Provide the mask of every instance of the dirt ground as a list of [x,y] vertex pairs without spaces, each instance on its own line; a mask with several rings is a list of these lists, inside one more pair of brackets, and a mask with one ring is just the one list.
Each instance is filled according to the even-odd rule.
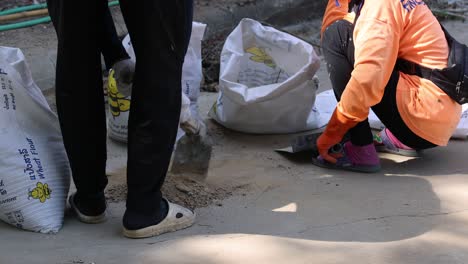
[[[241,195],[245,196],[248,191],[249,186],[248,184],[234,187],[232,186],[216,186],[206,182],[189,177],[182,177],[169,173],[163,186],[162,192],[165,197],[172,202],[183,205],[188,208],[193,209],[206,207],[214,204],[218,206],[222,206],[222,201],[227,198],[233,195]],[[120,203],[126,201],[127,187],[125,183],[125,179],[118,182],[111,182],[106,190],[106,197],[108,202],[113,203]]]
[[[196,209],[197,221],[192,228],[175,233],[138,241],[124,239],[121,234],[121,218],[125,210],[126,183],[126,146],[108,140],[108,168],[109,184],[106,191],[109,207],[109,221],[99,225],[86,225],[77,221],[73,215],[67,215],[62,231],[57,235],[47,235],[22,232],[1,222],[0,263],[88,264],[95,263],[115,264],[138,263],[198,263],[211,264],[257,263],[261,264],[306,263],[334,264],[339,263],[386,264],[402,263],[453,264],[468,264],[468,167],[466,160],[468,141],[451,141],[448,147],[426,151],[422,159],[402,159],[393,155],[381,155],[383,171],[371,175],[321,169],[311,164],[309,156],[290,157],[275,153],[274,149],[287,146],[293,135],[249,135],[226,129],[207,118],[206,114],[216,100],[218,94],[203,92],[199,100],[200,112],[207,120],[208,128],[215,143],[208,175],[177,175],[170,173],[162,191],[170,200]],[[33,73],[39,70],[55,47],[55,36],[50,23],[12,32],[0,33],[0,45],[15,46],[24,50],[29,60],[36,58],[30,65]],[[229,30],[210,33],[204,44],[204,64],[206,83],[215,86],[219,67],[218,57],[225,37]],[[282,29],[293,33],[316,45],[320,18],[291,25],[285,24],[285,17],[280,16],[271,21]],[[467,24],[459,21],[445,21],[446,28],[464,43],[468,43]],[[197,6],[214,4],[240,6],[239,1],[198,0]],[[317,72],[322,90],[331,88],[324,66]],[[55,110],[54,90],[46,87],[45,96]],[[0,6],[10,0],[0,0]]]
[[[195,177],[185,177],[169,174],[163,189],[164,194],[172,201],[180,203],[192,208],[200,208],[215,204],[222,204],[221,201],[233,195],[247,195],[252,188],[249,184],[241,184],[224,180],[222,184],[218,184]],[[205,91],[216,92],[219,75],[219,57],[226,37],[231,29],[213,32],[203,41],[203,58],[204,82],[201,88]],[[0,34],[0,41],[5,45],[14,45],[14,43],[21,43],[26,34],[33,34],[36,40],[28,45],[37,46],[54,47],[54,33],[50,24],[46,24],[25,30],[24,34]],[[302,38],[315,45],[320,54],[319,39],[320,18],[312,21],[306,21],[296,24],[283,26],[279,28]],[[125,170],[121,168],[109,174],[110,182],[107,192],[108,202],[117,203],[124,201],[126,197]],[[195,0],[196,7],[201,8],[212,5],[222,6],[228,9],[233,6],[239,7],[256,4],[256,0]],[[22,1],[3,0],[0,4],[0,9],[10,8],[14,6],[19,6],[45,1],[20,0]],[[225,131],[218,126],[210,123],[209,127],[216,142],[222,142],[226,139]],[[462,8],[460,4],[449,5],[444,1],[427,1],[430,5],[445,9]],[[53,110],[56,110],[55,104],[54,89],[47,89],[45,94]],[[274,24],[284,24],[284,18],[279,17],[269,21]],[[326,73],[322,70],[322,85],[328,87]],[[270,156],[261,159],[271,160]],[[41,67],[32,67],[33,71]],[[116,18],[120,17],[119,11]]]
[[47,1],[45,0],[2,0],[0,4],[0,11],[7,9],[18,7],[35,4],[41,3],[45,3]]
[[[230,5],[242,6],[250,4],[256,1],[257,0],[195,0],[194,3],[195,5],[206,6],[214,3],[226,6],[228,9]],[[44,3],[47,1],[45,0],[3,0],[0,4],[0,11],[6,9],[8,9],[16,7],[30,5],[40,3]],[[111,1],[113,0],[108,0]]]
[[[247,182],[227,179],[217,180],[213,180],[211,175],[180,174],[176,174],[169,172],[162,189],[163,195],[171,201],[184,205],[192,209],[203,208],[211,205],[222,206],[224,200],[232,196],[245,196],[252,193],[254,187],[250,181]],[[108,203],[120,203],[125,201],[127,193],[126,180],[126,149],[125,145],[108,140],[108,167],[107,171],[109,182],[106,192],[106,196]],[[214,149],[213,158],[217,159],[226,147],[224,143],[227,138],[226,130],[212,121],[208,121],[207,123],[210,134],[214,142]],[[212,104],[215,94],[204,93],[200,99],[201,114],[205,115]],[[248,145],[244,145],[239,148],[245,150]],[[53,99],[50,97],[49,102],[53,104]]]
[[[204,80],[202,87],[202,91],[214,92],[218,92],[219,67],[220,69],[219,59],[225,38],[229,34],[231,29],[222,30],[210,33],[209,37],[203,42],[203,58]],[[468,4],[468,0],[426,0],[426,3],[437,12],[438,17],[442,19],[451,19],[455,18],[459,19],[462,16],[466,16]],[[286,30],[303,38],[315,45],[320,44],[318,32],[319,24],[317,24],[312,27],[307,27],[307,25],[298,26],[290,27],[284,25],[284,20],[290,20],[288,13],[285,19],[279,14],[272,17],[268,22],[282,30]],[[215,6],[229,14],[236,8],[242,8],[248,6],[257,6],[257,0],[194,0],[195,9],[202,10],[206,8]],[[2,0],[0,4],[0,10],[37,3],[42,3],[46,0]],[[44,36],[44,43],[52,38]],[[47,82],[44,81],[44,85],[50,85],[50,80]],[[302,10],[311,10],[306,7],[302,8],[298,12]],[[36,41],[41,42],[40,36]],[[304,28],[309,29],[304,33]],[[119,32],[124,34],[125,30]],[[305,24],[311,23],[304,21]],[[312,28],[315,30],[310,30]]]
[[[209,92],[218,92],[219,68],[220,68],[219,59],[226,37],[231,32],[229,30],[212,33],[203,43],[203,56],[204,82],[201,90]],[[273,16],[268,22],[282,30],[302,38],[319,48],[320,38],[319,34],[320,24],[320,20],[312,21],[302,21],[293,25],[287,25],[287,21],[291,17],[287,13],[285,19],[281,15]],[[425,2],[433,9],[437,17],[442,20],[453,19],[460,19],[468,14],[468,0],[457,0],[453,1],[435,0],[426,0]],[[194,2],[199,6],[218,5],[223,6],[227,9],[233,6],[242,6],[255,4],[256,0],[222,0],[218,1],[208,0],[198,0]],[[316,50],[320,53],[320,49]],[[309,8],[303,7],[309,10]]]

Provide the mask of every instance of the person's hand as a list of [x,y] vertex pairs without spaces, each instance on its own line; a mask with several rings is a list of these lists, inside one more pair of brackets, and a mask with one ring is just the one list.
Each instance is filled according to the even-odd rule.
[[127,97],[131,95],[135,70],[135,63],[130,59],[125,59],[120,61],[119,61],[113,65],[114,75],[114,77],[116,81],[118,91],[123,95]]
[[320,156],[325,160],[331,163],[336,164],[337,160],[338,157],[333,155],[329,152],[331,148],[340,142],[342,138],[336,135],[329,135],[328,133],[324,133],[318,138],[317,143],[317,148]]
[[358,122],[351,120],[342,114],[336,109],[335,110],[325,130],[321,136],[317,140],[317,148],[320,155],[323,159],[331,163],[335,164],[338,157],[330,154],[329,151],[331,148],[340,142],[348,130],[355,126]]

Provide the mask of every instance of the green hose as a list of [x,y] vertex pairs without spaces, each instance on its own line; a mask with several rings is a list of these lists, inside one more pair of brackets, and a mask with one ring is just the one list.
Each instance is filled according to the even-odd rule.
[[[17,29],[27,27],[33,26],[39,24],[45,23],[49,23],[51,20],[50,16],[46,16],[48,17],[39,18],[12,24],[0,25],[0,32],[5,31]],[[39,4],[37,5],[33,5],[16,8],[7,10],[0,12],[0,15],[5,15],[17,13],[27,11],[38,9],[46,8],[48,6],[45,4]],[[115,1],[109,2],[109,7],[119,5],[119,0]]]
[[20,7],[2,11],[0,11],[0,16],[12,14],[28,11],[39,9],[43,9],[47,7],[47,4],[34,4],[36,5],[32,5]]
[[46,17],[40,18],[27,21],[25,21],[17,23],[4,25],[0,25],[0,32],[3,31],[13,30],[16,29],[33,26],[38,24],[47,23],[51,21],[50,15]]
[[114,6],[119,5],[119,1],[118,0],[116,1],[109,2],[108,6],[110,7]]

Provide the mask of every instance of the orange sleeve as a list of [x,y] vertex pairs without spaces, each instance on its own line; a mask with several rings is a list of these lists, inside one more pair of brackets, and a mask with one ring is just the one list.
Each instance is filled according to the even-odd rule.
[[329,0],[324,16],[322,24],[321,33],[322,34],[329,25],[338,20],[344,19],[347,16],[348,12],[348,7],[350,0]]
[[365,120],[368,116],[370,107],[379,103],[383,96],[385,88],[389,80],[395,64],[398,54],[399,47],[400,31],[403,26],[401,12],[398,7],[399,1],[374,1],[365,3],[362,8],[361,14],[356,23],[353,35],[355,48],[355,59],[354,70],[337,107],[341,114],[353,121],[358,122]]

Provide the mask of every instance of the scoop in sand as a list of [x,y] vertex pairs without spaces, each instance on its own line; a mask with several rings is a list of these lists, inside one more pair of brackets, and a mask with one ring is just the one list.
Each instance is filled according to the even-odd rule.
[[185,134],[177,143],[172,163],[171,172],[175,174],[194,174],[204,176],[207,174],[212,153],[212,142],[207,133],[206,125],[198,118],[189,118],[186,122],[182,122],[180,126],[185,133]]

